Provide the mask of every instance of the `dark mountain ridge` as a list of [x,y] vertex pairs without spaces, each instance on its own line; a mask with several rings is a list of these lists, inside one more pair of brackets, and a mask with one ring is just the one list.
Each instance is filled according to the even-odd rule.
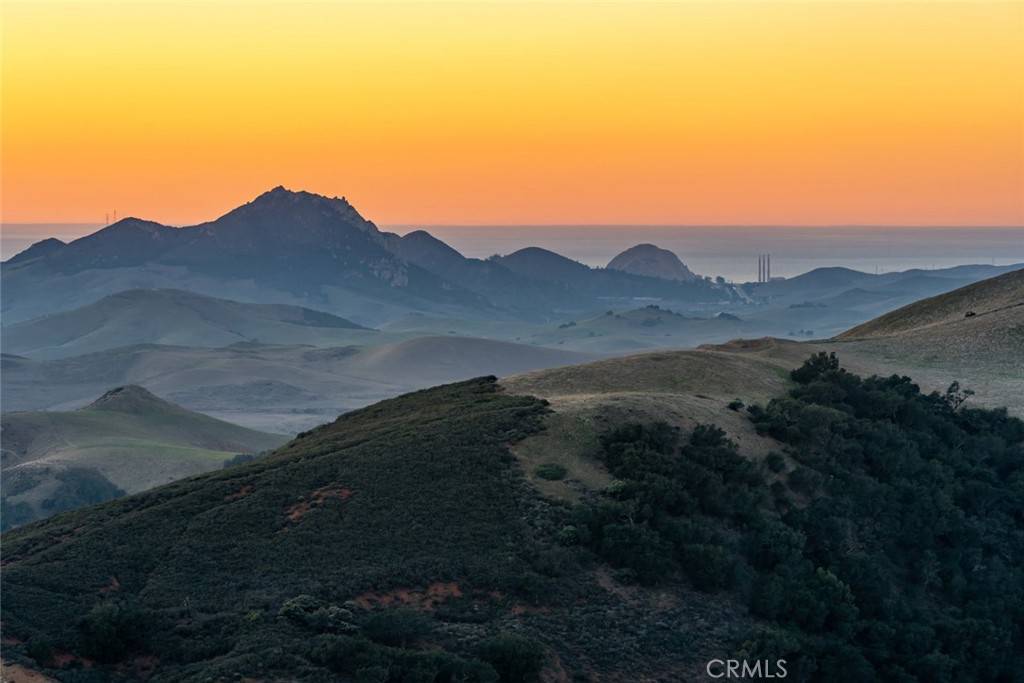
[[[442,306],[475,311],[477,315],[493,315],[496,309],[486,299],[412,263],[406,262],[385,248],[383,235],[345,200],[275,188],[215,220],[195,226],[175,228],[130,217],[33,259],[15,259],[4,264],[4,309],[13,309],[21,301],[33,299],[33,291],[60,278],[100,277],[105,283],[122,275],[135,288],[157,276],[173,278],[189,289],[209,294],[220,293],[220,281],[249,282],[261,290],[277,291],[311,302],[324,301],[332,291],[349,292],[365,298],[416,309]],[[42,313],[59,310],[61,298],[51,296],[36,302]],[[103,294],[99,287],[78,288]]]
[[66,243],[61,240],[54,238],[47,238],[34,243],[24,250],[19,252],[6,261],[7,264],[16,264],[46,256],[66,246]]
[[661,299],[671,302],[727,302],[737,300],[737,295],[730,287],[717,285],[704,279],[696,279],[690,282],[676,281],[636,274],[610,268],[593,268],[546,249],[535,247],[526,247],[506,256],[493,257],[494,261],[522,276],[559,285],[589,298],[595,305],[615,299]]
[[553,311],[577,308],[586,304],[586,299],[562,285],[516,272],[493,259],[486,260],[466,257],[450,246],[424,230],[417,230],[402,236],[391,233],[385,234],[387,248],[406,261],[418,265],[431,272],[441,275],[465,288],[483,295],[498,306],[516,313],[526,319],[547,319]]
[[[3,309],[8,321],[17,321],[91,302],[100,296],[124,289],[174,287],[209,294],[227,294],[239,300],[299,303],[351,317],[387,315],[384,309],[443,312],[479,318],[544,319],[556,310],[590,310],[606,298],[665,298],[675,301],[718,301],[731,298],[731,292],[703,281],[687,285],[588,267],[544,250],[525,250],[497,260],[470,259],[422,230],[402,236],[381,232],[345,199],[275,188],[212,221],[180,229],[130,217],[63,246],[55,242],[42,242],[4,263]],[[56,296],[57,291],[74,292],[73,296]]]

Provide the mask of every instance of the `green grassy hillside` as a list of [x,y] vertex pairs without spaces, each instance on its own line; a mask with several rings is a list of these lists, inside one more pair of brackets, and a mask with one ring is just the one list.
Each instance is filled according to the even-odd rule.
[[257,453],[280,445],[286,437],[247,429],[178,407],[137,386],[114,388],[82,410],[62,412],[27,412],[5,413],[0,419],[3,431],[3,492],[4,528],[83,505],[151,488],[177,479],[222,467],[225,461],[239,453]]

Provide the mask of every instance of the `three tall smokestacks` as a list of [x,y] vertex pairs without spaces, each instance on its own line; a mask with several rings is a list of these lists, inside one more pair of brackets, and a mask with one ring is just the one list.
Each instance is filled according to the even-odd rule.
[[761,254],[758,258],[758,283],[765,283],[771,280],[771,259],[770,254]]

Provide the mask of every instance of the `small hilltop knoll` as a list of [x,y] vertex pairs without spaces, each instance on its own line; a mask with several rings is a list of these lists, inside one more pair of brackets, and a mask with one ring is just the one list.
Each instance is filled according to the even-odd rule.
[[112,388],[86,407],[72,411],[4,413],[0,419],[3,435],[3,526],[7,528],[81,506],[140,491],[181,478],[219,468],[240,453],[252,455],[282,444],[286,437],[252,430],[181,408],[140,387],[131,385]]

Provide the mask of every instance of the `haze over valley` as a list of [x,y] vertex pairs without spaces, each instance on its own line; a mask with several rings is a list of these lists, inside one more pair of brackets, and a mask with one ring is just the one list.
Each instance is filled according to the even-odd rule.
[[692,348],[742,338],[827,339],[903,305],[1021,268],[981,264],[877,274],[826,266],[794,277],[739,284],[692,271],[681,256],[651,244],[634,245],[603,268],[593,268],[543,248],[528,247],[488,259],[468,258],[423,229],[402,235],[380,231],[346,201],[278,187],[216,220],[193,227],[173,228],[131,217],[69,243],[45,239],[3,263],[4,410],[67,410],[82,407],[110,388],[134,383],[185,407],[259,430],[295,434],[349,410],[408,391],[486,374],[504,375],[656,349]]
[[[273,445],[343,414],[410,391],[487,375],[512,376],[506,385],[547,398],[587,423],[608,405],[589,388],[577,393],[575,367],[601,368],[630,409],[687,421],[702,415],[739,430],[731,436],[743,443],[750,426],[722,406],[737,396],[769,398],[785,386],[777,377],[812,353],[839,352],[846,366],[862,374],[911,373],[930,392],[969,377],[973,403],[1023,412],[1024,371],[1021,357],[1024,265],[979,264],[878,274],[827,266],[789,278],[770,276],[766,256],[760,282],[734,283],[693,272],[679,255],[650,243],[637,244],[598,269],[536,246],[485,259],[466,257],[428,232],[382,233],[346,201],[277,187],[211,223],[177,229],[131,217],[71,242],[43,240],[3,263],[3,371],[5,502],[10,525],[221,466],[234,455],[254,456],[254,444]],[[665,361],[673,376],[689,377],[694,392],[675,406],[659,393],[652,403],[628,387]],[[211,420],[247,437],[195,440],[195,420]],[[547,374],[554,389],[539,389],[529,373],[562,367]],[[130,476],[116,463],[128,454]],[[137,422],[109,421],[123,412]]]

